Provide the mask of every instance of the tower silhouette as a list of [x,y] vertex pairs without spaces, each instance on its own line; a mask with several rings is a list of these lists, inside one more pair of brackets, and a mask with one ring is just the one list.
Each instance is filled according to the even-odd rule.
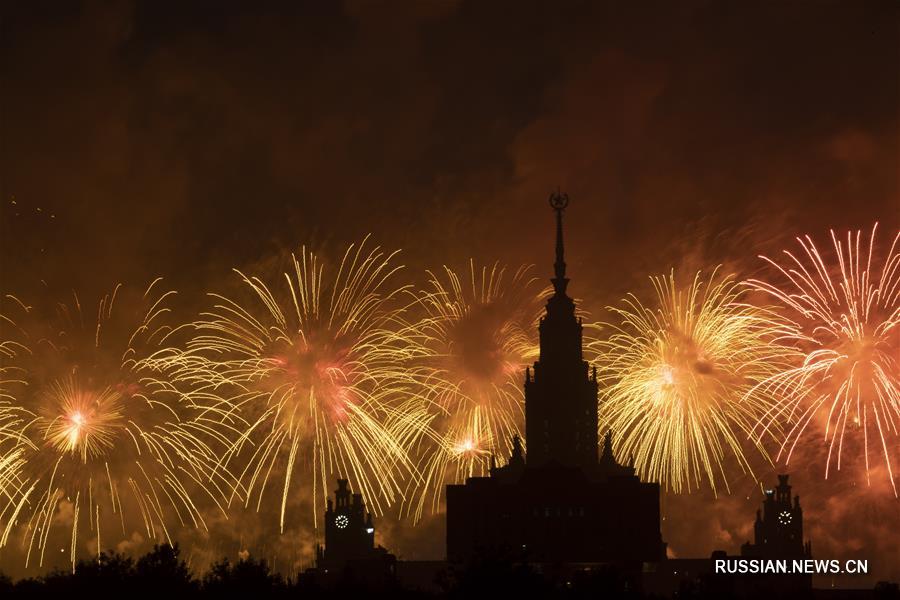
[[590,373],[582,352],[582,322],[576,317],[574,301],[567,295],[566,265],[564,260],[563,213],[568,204],[568,196],[554,193],[550,201],[556,213],[556,246],[555,275],[552,280],[554,292],[546,303],[546,315],[540,320],[540,359],[533,365],[533,372],[526,370],[525,389],[527,460],[530,465],[539,466],[554,461],[564,465],[591,468],[597,463],[598,424],[596,372]]
[[811,558],[811,542],[803,543],[803,513],[798,496],[791,497],[791,487],[788,483],[789,476],[785,474],[778,474],[779,484],[775,489],[766,490],[762,509],[757,511],[754,526],[754,543],[745,543],[740,550],[743,556],[774,559],[800,559]]
[[327,587],[350,583],[368,586],[384,586],[395,578],[396,557],[381,546],[375,546],[375,530],[371,513],[367,509],[361,493],[351,493],[348,480],[339,478],[334,501],[328,498],[324,518],[325,546],[316,545],[316,569],[310,570],[318,574],[318,583]]
[[371,558],[375,552],[374,535],[374,527],[371,514],[367,512],[361,494],[352,494],[348,486],[348,479],[338,479],[338,487],[335,491],[335,500],[328,499],[325,514],[325,547],[317,547],[317,563],[322,568],[341,566],[352,560],[359,560]]
[[447,554],[450,561],[464,561],[480,555],[515,554],[528,561],[556,563],[624,562],[633,564],[659,560],[666,555],[660,532],[659,485],[641,482],[630,467],[619,464],[613,455],[611,434],[607,431],[602,459],[598,460],[598,390],[596,373],[582,357],[582,328],[573,300],[568,296],[562,216],[570,200],[559,192],[549,198],[557,220],[553,290],[539,325],[540,355],[532,368],[526,368],[524,383],[527,451],[515,436],[512,454],[505,466],[491,468],[489,477],[469,477],[464,484],[447,486]]

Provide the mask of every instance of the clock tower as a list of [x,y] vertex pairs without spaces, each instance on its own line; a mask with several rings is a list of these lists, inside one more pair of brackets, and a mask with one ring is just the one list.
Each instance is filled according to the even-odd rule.
[[791,497],[791,487],[788,483],[788,474],[778,475],[779,485],[773,489],[766,490],[762,509],[757,511],[754,527],[754,544],[746,543],[742,546],[742,555],[750,557],[796,559],[811,558],[811,546],[809,542],[803,543],[803,513],[798,496]]
[[352,494],[348,486],[348,479],[339,479],[334,501],[328,498],[325,516],[325,548],[317,547],[318,566],[325,569],[341,567],[350,561],[370,559],[375,553],[374,528],[371,514],[367,512],[361,494]]

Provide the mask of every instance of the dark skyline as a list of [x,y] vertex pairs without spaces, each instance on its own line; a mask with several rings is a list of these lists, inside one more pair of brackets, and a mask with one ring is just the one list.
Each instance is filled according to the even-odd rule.
[[[828,230],[869,229],[878,220],[885,240],[900,227],[900,13],[895,2],[636,3],[586,2],[426,2],[399,4],[348,1],[343,3],[121,2],[7,2],[0,15],[0,275],[3,291],[39,301],[99,297],[120,281],[140,287],[159,275],[179,291],[186,314],[204,306],[206,292],[231,289],[231,267],[262,271],[303,244],[333,255],[370,232],[376,244],[400,250],[406,281],[420,283],[426,268],[464,267],[470,257],[481,263],[535,264],[535,275],[545,279],[554,272],[546,197],[560,186],[573,200],[565,238],[571,295],[597,320],[627,292],[647,293],[649,275],[716,267],[746,276],[763,267],[758,254],[775,254],[805,233],[826,244]],[[900,579],[900,544],[887,533],[900,527],[898,501],[842,472],[825,481],[820,466],[791,465],[792,482],[805,501],[807,534],[823,552],[868,552],[887,578]],[[755,480],[737,480],[731,494],[662,495],[663,535],[675,555],[696,556],[717,548],[736,549],[753,535],[751,516],[760,498]],[[268,513],[212,525],[218,548],[231,553],[241,527],[267,551],[311,557],[314,534],[299,525],[282,544],[268,541],[278,528]],[[379,542],[402,554],[438,557],[443,549],[443,526],[436,517],[417,525],[382,517]],[[771,481],[774,468],[758,475]],[[2,551],[0,569],[11,559]]]

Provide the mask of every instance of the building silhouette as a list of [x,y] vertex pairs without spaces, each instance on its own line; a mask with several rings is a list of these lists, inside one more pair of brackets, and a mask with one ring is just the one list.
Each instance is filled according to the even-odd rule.
[[582,357],[582,324],[567,290],[562,218],[569,197],[555,193],[549,201],[556,213],[556,255],[552,293],[540,324],[540,358],[524,375],[527,454],[518,436],[513,441],[513,452],[504,466],[491,468],[489,477],[469,477],[464,484],[447,486],[447,554],[450,561],[465,561],[481,555],[516,554],[531,562],[558,563],[637,562],[657,561],[665,558],[665,547],[660,534],[659,484],[641,482],[632,468],[619,464],[612,451],[611,434],[607,431],[602,456],[598,459],[598,389],[596,372]]
[[[811,544],[803,541],[803,513],[797,496],[791,498],[791,487],[788,483],[788,475],[780,474],[777,488],[766,490],[761,510],[757,510],[754,526],[754,543],[747,542],[742,545],[740,556],[729,555],[725,550],[715,550],[709,558],[680,558],[670,559],[648,566],[643,575],[643,591],[648,594],[666,597],[673,597],[686,590],[702,591],[706,597],[748,599],[765,598],[770,599],[811,597],[812,575],[800,573],[716,573],[715,566],[717,560],[736,562],[742,559],[785,560],[791,563],[811,558]],[[863,597],[862,592],[851,597]]]
[[766,490],[762,508],[757,511],[754,526],[754,543],[746,542],[741,549],[742,556],[756,558],[779,559],[802,559],[811,558],[811,542],[803,543],[803,513],[798,496],[791,497],[791,487],[788,483],[788,474],[778,474],[779,484],[775,489]]
[[[617,461],[612,446],[613,432],[606,431],[599,453],[597,372],[582,357],[582,324],[568,295],[562,221],[568,199],[555,194],[550,201],[556,213],[556,258],[552,292],[539,326],[540,359],[524,372],[526,440],[513,436],[511,454],[503,466],[492,464],[488,475],[447,487],[447,561],[400,560],[375,543],[374,522],[360,494],[352,494],[347,481],[339,478],[334,500],[328,499],[324,525],[325,547],[317,546],[317,565],[304,576],[324,588],[345,589],[349,582],[373,589],[404,589],[436,594],[455,586],[480,586],[496,575],[554,586],[563,585],[671,597],[697,592],[701,597],[772,598],[810,596],[812,577],[804,574],[725,574],[715,571],[716,560],[737,558],[720,549],[705,558],[668,558],[660,530],[660,485],[641,482],[633,468]],[[797,495],[792,497],[787,475],[778,475],[778,487],[766,491],[762,507],[756,514],[753,542],[742,545],[740,557],[797,560],[811,558],[811,544],[803,541],[803,512]]]
[[323,573],[342,574],[351,574],[362,580],[370,581],[391,578],[396,560],[385,548],[375,546],[375,530],[371,514],[367,510],[360,493],[351,493],[346,479],[338,479],[338,487],[335,491],[334,502],[329,498],[327,502],[324,525],[325,537],[325,546],[317,545],[317,569]]

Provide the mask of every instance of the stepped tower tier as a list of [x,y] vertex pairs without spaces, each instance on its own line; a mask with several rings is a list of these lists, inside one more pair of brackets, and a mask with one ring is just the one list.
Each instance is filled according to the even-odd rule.
[[556,214],[556,252],[553,283],[554,293],[547,301],[545,314],[540,321],[540,358],[526,373],[525,388],[526,435],[528,442],[527,463],[531,466],[540,466],[552,462],[589,469],[596,465],[598,447],[597,384],[595,371],[591,373],[582,353],[582,322],[577,316],[573,300],[568,296],[563,234],[563,213],[568,204],[568,195],[556,193],[550,196],[550,203]]

